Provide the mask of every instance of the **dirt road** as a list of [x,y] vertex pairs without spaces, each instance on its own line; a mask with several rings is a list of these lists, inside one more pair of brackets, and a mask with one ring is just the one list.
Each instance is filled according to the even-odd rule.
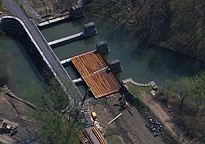
[[33,123],[33,122],[27,119],[24,113],[25,111],[28,107],[23,103],[11,98],[6,95],[5,94],[5,90],[0,88],[0,120],[5,119],[17,124],[18,124],[18,128],[17,126],[18,133],[11,137],[8,133],[3,133],[5,132],[0,131],[0,142],[4,144],[24,143],[28,143],[35,140],[37,136],[37,131],[36,127]]
[[184,134],[179,130],[171,120],[171,118],[164,110],[154,99],[151,95],[152,94],[148,94],[144,91],[142,91],[140,95],[139,95],[141,99],[150,109],[155,115],[155,116],[159,118],[159,119],[170,132],[176,137],[178,142],[180,143],[184,143],[188,144],[188,143],[190,144],[191,143],[189,139],[188,138],[184,138]]

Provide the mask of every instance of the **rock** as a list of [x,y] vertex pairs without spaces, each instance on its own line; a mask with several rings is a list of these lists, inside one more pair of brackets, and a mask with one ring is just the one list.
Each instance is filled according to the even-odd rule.
[[155,132],[153,134],[154,138],[155,137],[159,135],[159,133]]

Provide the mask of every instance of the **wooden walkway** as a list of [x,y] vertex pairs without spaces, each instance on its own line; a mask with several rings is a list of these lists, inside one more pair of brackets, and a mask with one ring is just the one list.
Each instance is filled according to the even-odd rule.
[[120,83],[117,79],[112,72],[107,73],[106,71],[108,67],[108,66],[102,58],[100,54],[95,51],[93,51],[75,57],[70,59],[84,80],[85,82],[90,88],[96,99],[116,92],[121,88],[121,84]]

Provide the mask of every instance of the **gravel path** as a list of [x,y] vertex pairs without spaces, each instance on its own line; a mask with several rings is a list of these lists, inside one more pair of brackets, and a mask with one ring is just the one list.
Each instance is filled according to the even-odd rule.
[[27,119],[25,114],[24,114],[26,109],[28,109],[28,106],[25,104],[10,97],[5,94],[5,89],[0,88],[2,90],[0,93],[0,123],[4,119],[11,122],[16,125],[17,125],[17,129],[18,131],[15,135],[11,137],[9,133],[4,133],[4,132],[0,130],[0,143],[7,144],[11,144],[28,143],[37,138],[38,137],[37,132],[37,128],[32,121]]
[[175,124],[172,122],[171,118],[164,110],[153,98],[150,94],[148,94],[144,91],[142,91],[142,92],[139,96],[143,102],[147,105],[154,114],[157,118],[158,117],[161,122],[177,139],[178,142],[181,143],[191,144],[190,140],[185,137],[183,132],[177,128]]

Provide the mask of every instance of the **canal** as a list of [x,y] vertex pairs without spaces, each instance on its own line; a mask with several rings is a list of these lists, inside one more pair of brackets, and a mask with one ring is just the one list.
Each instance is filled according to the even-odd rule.
[[[117,76],[120,80],[131,78],[138,82],[145,83],[149,82],[153,80],[160,86],[167,86],[170,80],[174,81],[183,76],[192,76],[204,70],[203,64],[199,62],[192,58],[185,55],[179,54],[173,51],[155,47],[151,48],[144,45],[139,46],[138,41],[135,39],[128,33],[122,30],[117,26],[115,22],[111,21],[106,21],[105,19],[96,17],[86,16],[86,17],[76,20],[72,22],[66,22],[41,30],[48,42],[56,39],[79,32],[83,31],[83,24],[91,21],[95,22],[98,34],[89,38],[83,39],[85,40],[80,40],[56,47],[53,49],[57,56],[61,60],[87,52],[96,49],[96,43],[103,40],[107,40],[111,51],[103,57],[108,61],[118,58],[121,62],[123,68],[122,72],[118,73]],[[71,76],[72,79],[79,77],[79,76],[71,66],[66,67],[66,69]]]
[[29,47],[26,42],[25,40],[23,45],[23,42],[22,44],[23,39],[16,35],[8,36],[0,35],[0,50],[7,54],[9,58],[9,65],[11,73],[9,81],[9,88],[13,91],[18,95],[21,95],[24,90],[29,88],[32,80],[33,81],[39,84],[42,80],[42,78],[38,70],[32,61],[32,60],[26,51]]
[[[91,21],[95,22],[98,34],[89,38],[83,39],[85,40],[80,40],[56,47],[53,49],[56,54],[60,60],[78,55],[96,49],[96,43],[103,40],[107,40],[111,51],[103,57],[108,61],[118,58],[121,62],[123,68],[122,72],[118,73],[117,76],[120,80],[131,78],[138,82],[146,83],[153,80],[160,86],[167,86],[170,80],[174,81],[183,76],[192,76],[204,70],[203,65],[199,62],[187,56],[179,54],[175,52],[168,50],[155,47],[156,48],[151,48],[144,45],[139,46],[138,41],[135,39],[128,33],[122,30],[117,26],[115,22],[111,21],[107,21],[101,18],[87,16],[82,18],[72,21],[63,22],[59,24],[51,26],[41,30],[47,41],[51,41],[65,36],[77,33],[83,31],[83,24]],[[25,89],[29,88],[31,81],[38,83],[42,82],[42,78],[39,72],[26,50],[28,50],[29,47],[21,37],[17,36],[6,36],[0,35],[0,50],[1,50],[8,54],[11,59],[9,64],[11,72],[10,81],[10,89],[16,93],[20,95]],[[67,66],[65,68],[71,77],[73,79],[78,78],[79,75],[73,66]],[[77,86],[83,95],[84,95],[87,89],[82,85]]]

